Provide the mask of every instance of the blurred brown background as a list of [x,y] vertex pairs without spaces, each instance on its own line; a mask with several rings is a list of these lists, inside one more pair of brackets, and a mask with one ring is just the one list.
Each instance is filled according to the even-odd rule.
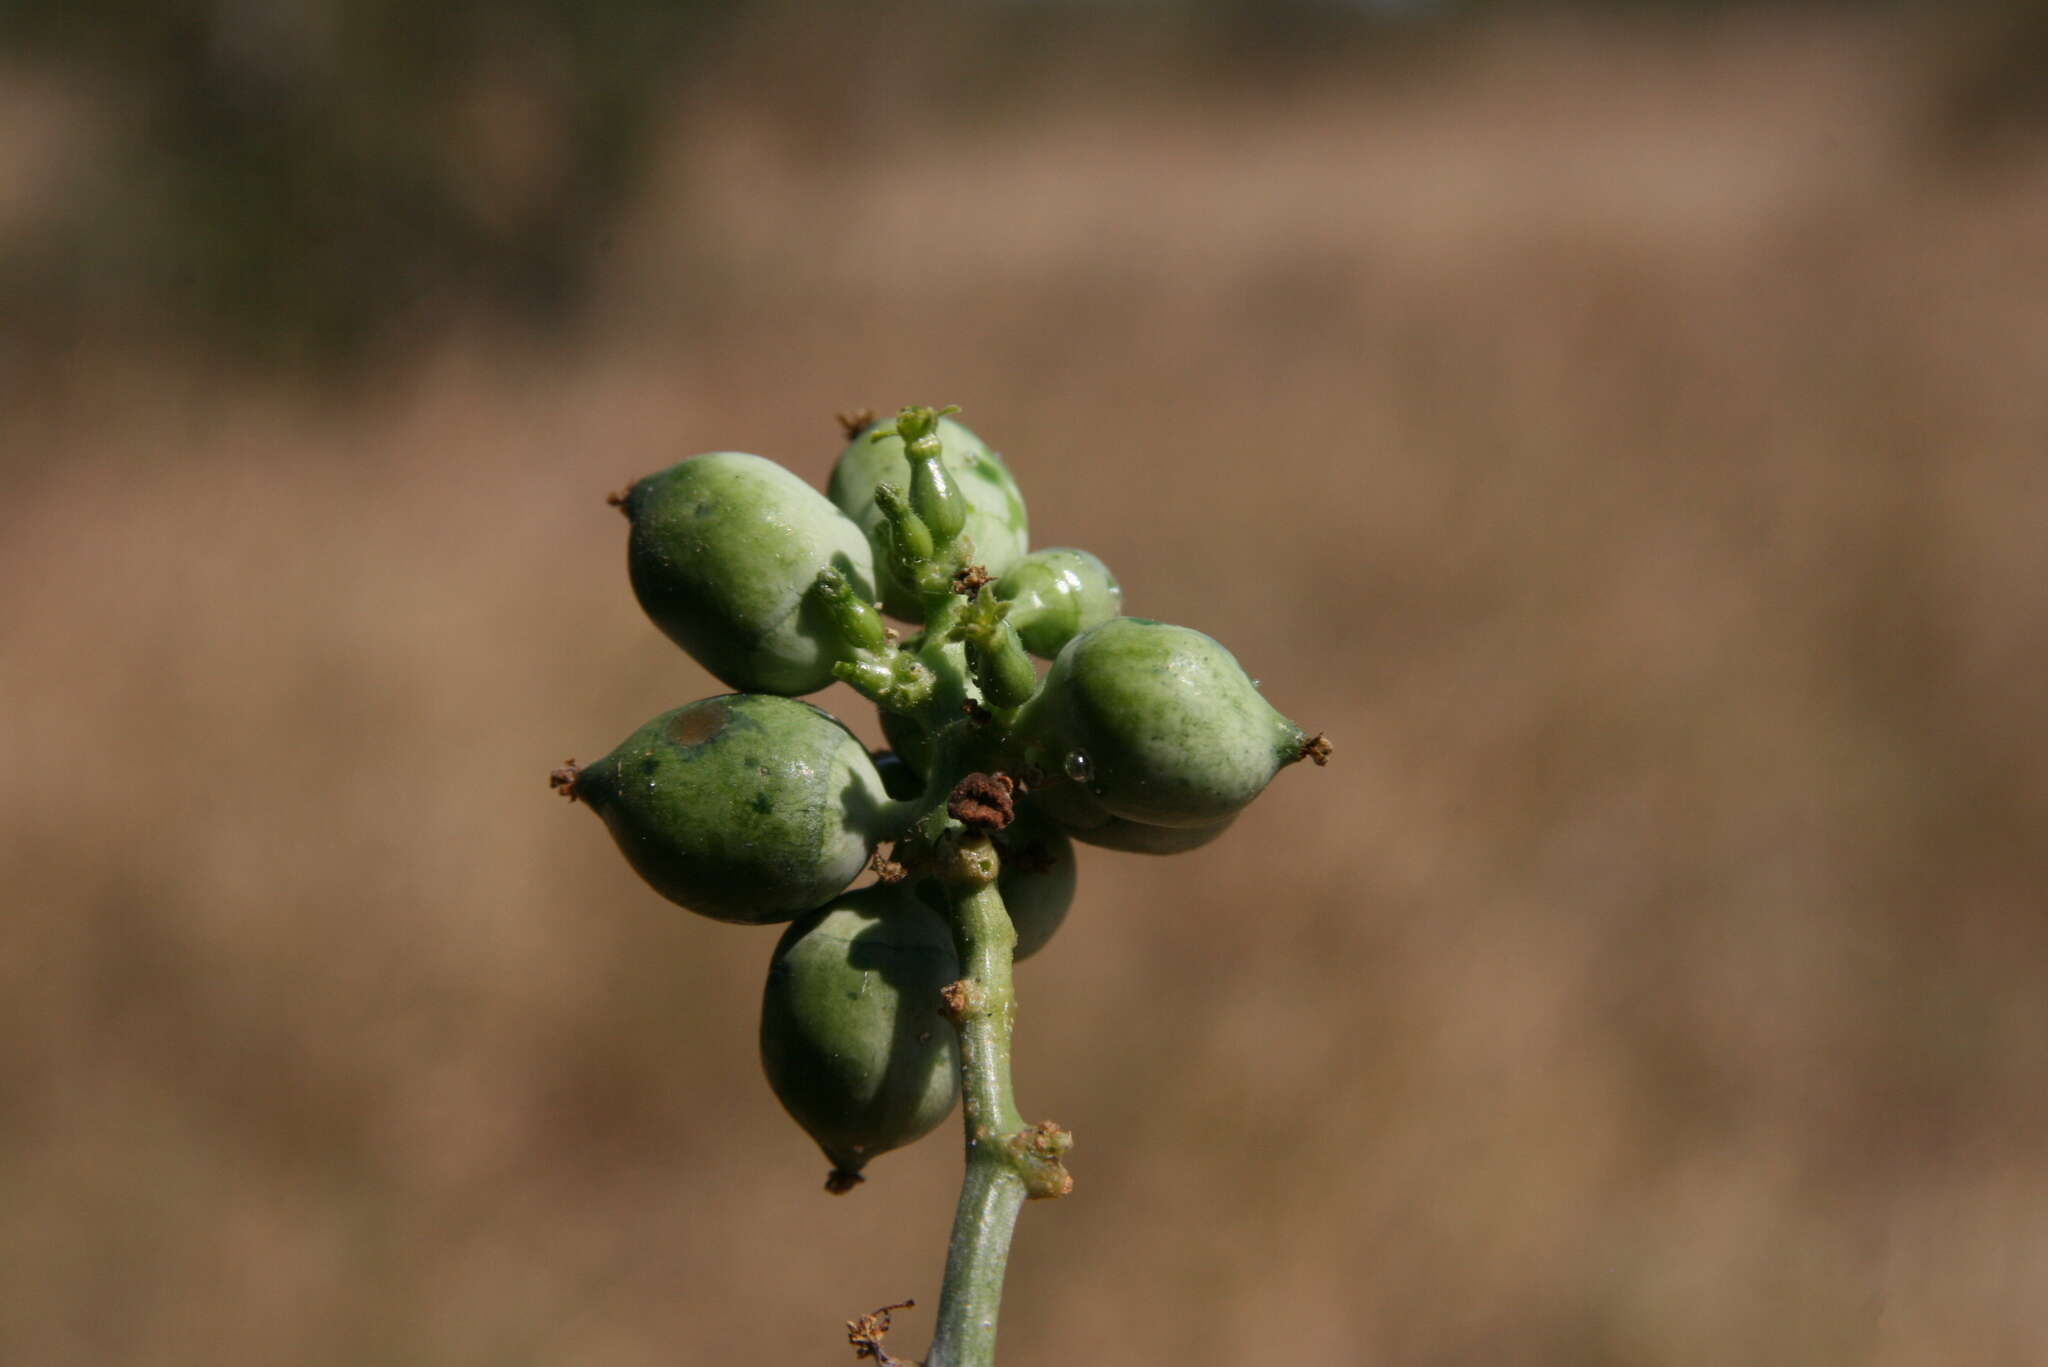
[[1094,7],[783,8],[138,4],[0,7],[0,460],[0,691],[7,926],[0,957],[0,1362],[27,1364],[845,1363],[841,1320],[903,1296],[901,1351],[926,1342],[960,1158],[951,1130],[884,1161],[852,1197],[821,1195],[825,1163],[770,1097],[753,1055],[758,978],[775,933],[700,922],[658,900],[544,777],[715,685],[638,616],[606,491],[696,450],[739,446],[823,482],[844,407],[957,402],[1018,471],[1041,544],[1085,544],[1118,569],[1130,608],[1224,638],[1284,710],[1339,742],[1331,769],[1289,771],[1225,841],[1169,861],[1091,851],[1069,927],[1021,976],[1020,1096],[1077,1134],[1075,1198],[1025,1211],[1002,1330],[1010,1363],[2010,1364],[2048,1362],[2048,472],[2048,35],[2030,9]]

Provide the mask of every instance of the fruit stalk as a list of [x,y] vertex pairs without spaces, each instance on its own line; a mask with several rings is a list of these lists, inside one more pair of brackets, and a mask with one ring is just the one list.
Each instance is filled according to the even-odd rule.
[[1018,1211],[1027,1197],[1062,1195],[1072,1185],[1060,1161],[1069,1137],[1051,1125],[1027,1127],[1015,1103],[1011,1072],[1011,1046],[1016,1006],[1012,975],[1015,932],[996,883],[998,858],[987,837],[972,837],[955,846],[947,873],[952,930],[964,977],[946,989],[946,1008],[960,1035],[967,1166],[950,1241],[934,1340],[926,1367],[989,1367],[994,1362],[997,1322],[1007,1258]]

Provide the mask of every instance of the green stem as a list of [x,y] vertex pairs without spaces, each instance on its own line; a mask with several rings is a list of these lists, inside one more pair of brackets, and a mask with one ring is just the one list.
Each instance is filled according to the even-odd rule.
[[1018,1210],[1028,1196],[1060,1196],[1072,1185],[1059,1158],[1070,1140],[1052,1125],[1026,1127],[1015,1103],[1011,1075],[1011,1044],[1015,1013],[1012,967],[1015,933],[996,885],[997,859],[986,837],[972,837],[957,846],[948,873],[954,939],[966,977],[948,990],[948,1007],[960,1034],[967,1168],[950,1241],[933,1346],[925,1367],[992,1367],[1005,1268]]
[[994,1362],[997,1323],[1009,1249],[1018,1213],[1026,1196],[1022,1179],[1006,1163],[977,1159],[971,1152],[956,1212],[938,1313],[937,1330],[925,1367],[990,1367]]

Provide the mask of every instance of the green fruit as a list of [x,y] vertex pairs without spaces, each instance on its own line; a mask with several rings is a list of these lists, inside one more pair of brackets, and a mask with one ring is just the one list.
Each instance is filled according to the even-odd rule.
[[1062,648],[1036,697],[1019,712],[1015,731],[1048,781],[1034,791],[1037,798],[1070,832],[1100,826],[1103,814],[1146,825],[1185,828],[1214,826],[1232,817],[1258,796],[1280,767],[1302,757],[1305,733],[1269,705],[1226,648],[1199,631],[1126,616],[1092,627]]
[[664,897],[713,919],[743,923],[781,922],[819,906],[848,886],[862,871],[879,840],[891,834],[896,809],[864,747],[837,720],[808,703],[771,695],[736,694],[704,699],[654,718],[603,759],[574,774],[570,794],[596,811],[635,870]]
[[[1020,961],[1040,951],[1061,926],[1072,904],[1077,880],[1077,863],[1071,842],[1058,826],[1025,801],[1019,801],[1013,822],[993,837],[1002,857],[998,888],[1016,935],[1013,958]],[[937,880],[928,878],[915,882],[916,896],[937,915],[948,916],[945,890]]]
[[1160,855],[1178,854],[1203,846],[1223,834],[1235,820],[1234,816],[1212,825],[1195,827],[1173,827],[1153,826],[1113,817],[1103,826],[1073,831],[1074,838],[1095,846],[1119,851]]
[[1019,802],[1014,821],[995,836],[1003,859],[997,885],[1018,936],[1013,956],[1020,961],[1042,949],[1064,921],[1074,899],[1078,868],[1071,840],[1054,823],[1026,800]]
[[[1028,547],[1028,518],[1021,494],[1003,462],[966,426],[946,417],[938,422],[937,434],[942,443],[941,465],[951,474],[969,505],[964,534],[973,544],[969,563],[980,564],[991,576],[1000,576]],[[872,442],[872,427],[855,436],[839,457],[827,486],[831,501],[865,533],[880,571],[883,607],[892,615],[911,623],[923,621],[923,606],[913,586],[899,582],[889,567],[888,547],[883,540],[885,520],[875,501],[875,487],[886,482],[907,495],[911,489],[911,468],[901,439],[893,435]]]
[[860,597],[872,598],[873,562],[867,539],[831,503],[786,469],[761,457],[735,452],[715,452],[692,458],[633,484],[623,503],[632,525],[628,560],[631,583],[643,608],[660,629],[727,685],[745,691],[798,696],[833,683],[832,666],[842,653],[841,638],[824,601],[807,593],[823,568],[837,569]]
[[947,922],[901,886],[877,885],[846,895],[790,926],[773,954],[764,995],[760,1039],[764,1070],[777,1097],[835,1165],[835,1180],[851,1177],[876,1155],[913,1142],[943,1122],[959,1096],[957,1031],[941,1014],[941,989],[962,977]]
[[1084,786],[1070,781],[1052,781],[1033,791],[1036,804],[1070,837],[1088,844],[1117,851],[1161,855],[1182,853],[1212,842],[1234,823],[1237,813],[1205,826],[1169,827],[1133,821],[1110,814]]
[[1027,650],[1043,658],[1050,658],[1082,631],[1120,615],[1122,592],[1113,575],[1099,558],[1086,551],[1072,548],[1043,548],[1025,556],[1004,573],[991,589],[997,598],[1012,604],[1007,620],[1015,627]]

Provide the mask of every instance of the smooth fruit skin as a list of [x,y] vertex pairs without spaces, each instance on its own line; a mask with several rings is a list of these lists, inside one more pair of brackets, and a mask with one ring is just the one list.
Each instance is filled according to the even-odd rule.
[[841,649],[839,635],[819,601],[807,594],[821,568],[839,569],[860,596],[873,598],[874,567],[868,540],[828,500],[787,470],[764,458],[740,452],[713,452],[692,458],[633,484],[623,504],[632,525],[627,556],[632,587],[644,610],[660,629],[727,685],[748,692],[800,695],[828,686]]
[[831,900],[859,875],[879,841],[890,834],[895,807],[864,747],[839,721],[808,703],[772,695],[738,694],[707,698],[653,718],[605,758],[576,773],[572,795],[596,810],[633,868],[664,897],[710,918],[737,923],[783,922]]
[[[942,445],[941,463],[954,478],[969,505],[964,534],[973,543],[971,562],[982,566],[992,576],[1002,575],[1028,548],[1028,516],[1021,493],[1001,460],[967,426],[945,417],[936,426]],[[841,453],[828,482],[829,499],[866,535],[881,576],[882,603],[886,611],[903,621],[922,622],[924,607],[912,587],[898,582],[889,568],[883,516],[874,499],[875,486],[887,482],[906,494],[911,490],[911,468],[901,440],[893,435],[872,442],[873,426],[855,436]]]
[[1186,852],[1207,845],[1231,827],[1239,812],[1210,825],[1173,827],[1147,824],[1112,815],[1082,786],[1071,781],[1055,781],[1036,791],[1036,802],[1050,813],[1060,829],[1078,842],[1121,852],[1167,855]]
[[1077,879],[1077,861],[1071,840],[1046,816],[1027,800],[1019,802],[1013,823],[995,836],[1003,856],[998,886],[1018,938],[1012,955],[1020,961],[1039,952],[1063,924],[1074,899]]
[[1214,826],[1236,814],[1258,796],[1281,766],[1302,757],[1302,730],[1271,707],[1226,648],[1199,631],[1126,616],[1100,624],[1076,637],[1059,653],[1039,693],[1019,714],[1015,730],[1048,780],[1034,795],[1071,831],[1101,826],[1103,814],[1146,825],[1181,828]]
[[944,1121],[959,1097],[957,1031],[940,1013],[942,989],[962,976],[946,921],[901,885],[876,885],[846,895],[788,927],[773,955],[764,994],[760,1033],[763,1068],[778,1099],[843,1174],[854,1174],[874,1156],[917,1140]]
[[1225,832],[1234,823],[1235,815],[1213,825],[1192,827],[1172,827],[1149,825],[1104,814],[1101,824],[1090,826],[1071,825],[1067,827],[1073,839],[1098,847],[1123,852],[1162,855],[1178,854],[1206,845]]
[[1122,592],[1112,573],[1098,557],[1077,548],[1055,547],[1033,551],[1011,566],[991,588],[997,598],[1012,604],[1007,620],[1015,627],[1026,649],[1042,658],[1053,658],[1075,635],[1121,614]]

